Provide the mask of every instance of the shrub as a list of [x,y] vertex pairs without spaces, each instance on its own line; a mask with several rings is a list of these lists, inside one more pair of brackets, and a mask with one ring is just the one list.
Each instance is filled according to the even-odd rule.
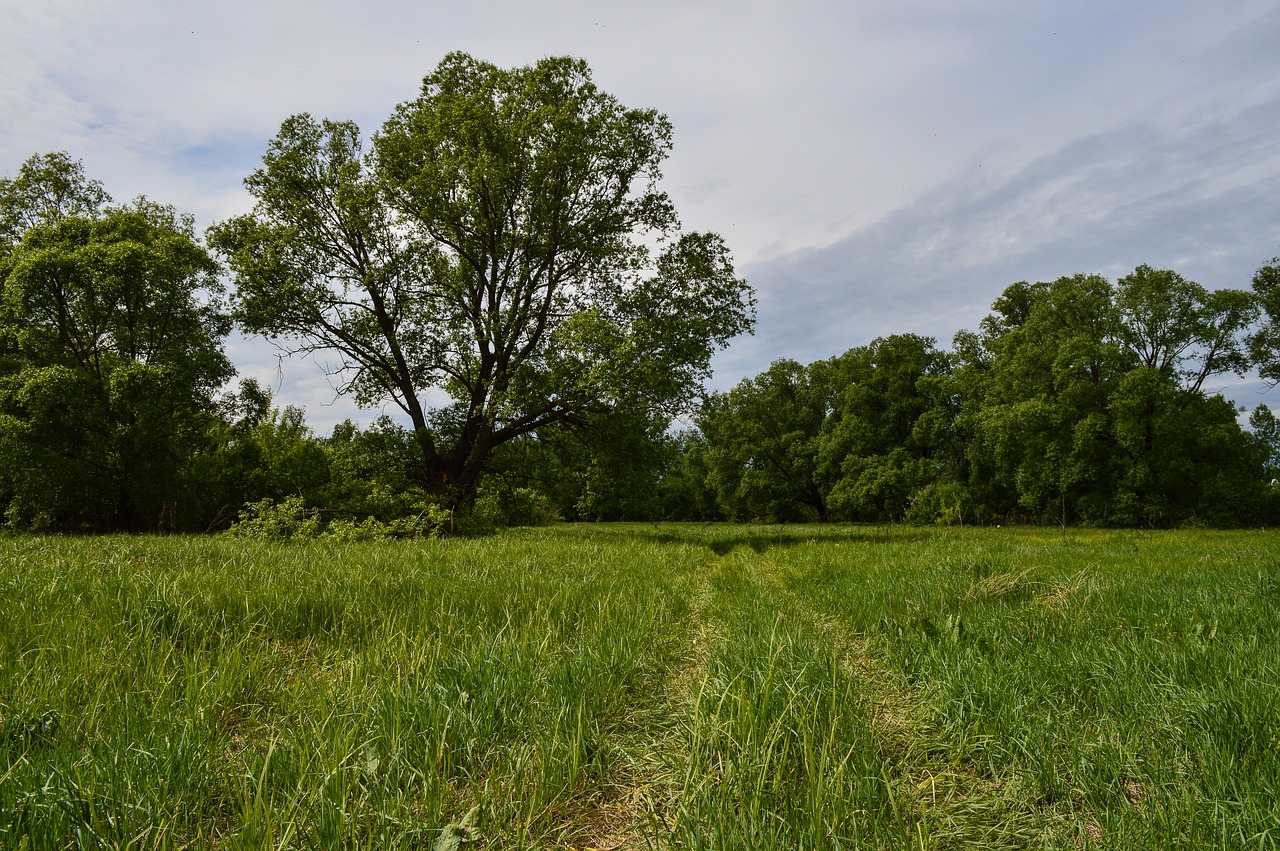
[[384,522],[370,515],[360,522],[351,517],[322,522],[319,510],[308,508],[301,496],[290,496],[279,502],[267,499],[251,504],[240,512],[240,519],[230,529],[228,533],[248,538],[283,540],[298,538],[313,539],[327,539],[346,542],[398,538],[436,537],[452,531],[452,512],[435,503],[426,503],[417,515],[400,517]]
[[934,482],[917,491],[912,497],[905,516],[907,522],[914,525],[963,525],[967,522],[972,522],[973,506],[968,490],[959,482]]
[[536,489],[526,487],[508,488],[500,484],[486,486],[482,485],[473,510],[474,519],[482,525],[499,527],[540,526],[552,525],[561,518],[548,498]]
[[322,529],[317,510],[307,508],[301,496],[290,496],[279,502],[266,498],[246,506],[239,514],[239,519],[228,531],[238,536],[261,539],[316,538]]

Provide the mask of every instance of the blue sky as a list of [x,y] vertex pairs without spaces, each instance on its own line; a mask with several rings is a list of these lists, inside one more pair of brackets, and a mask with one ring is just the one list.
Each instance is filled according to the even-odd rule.
[[[241,184],[286,116],[303,111],[376,129],[446,52],[460,49],[501,65],[527,64],[552,53],[582,56],[600,84],[630,106],[652,106],[669,114],[677,134],[665,181],[686,227],[723,233],[760,299],[758,332],[717,357],[715,386],[727,387],[782,357],[814,361],[893,332],[928,333],[945,346],[957,329],[973,328],[1006,285],[1088,271],[1117,278],[1141,263],[1172,268],[1210,288],[1247,288],[1255,268],[1280,252],[1280,12],[1272,2],[1047,2],[967,0],[827,2],[475,2],[214,2],[0,2],[6,45],[0,56],[0,172],[10,174],[32,153],[66,149],[120,201],[142,193],[194,214],[201,228],[251,206]],[[281,363],[263,342],[232,340],[229,350],[241,371],[275,387],[280,403],[301,404],[321,432],[345,416],[370,417],[336,396],[319,367],[299,359]],[[1216,387],[1245,406],[1277,399],[1256,382],[1229,380]]]

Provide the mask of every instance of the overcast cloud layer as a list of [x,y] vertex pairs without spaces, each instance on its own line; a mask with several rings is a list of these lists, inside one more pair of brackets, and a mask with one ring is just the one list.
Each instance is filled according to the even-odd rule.
[[[722,232],[760,298],[759,331],[717,359],[716,386],[727,387],[784,356],[810,362],[898,331],[929,334],[945,345],[960,328],[973,328],[1006,285],[1088,271],[1116,278],[1141,263],[1174,268],[1207,286],[1247,288],[1254,270],[1280,249],[1280,10],[1271,2],[886,2],[652,2],[643,6],[589,2],[364,3],[174,2],[0,2],[5,46],[0,56],[0,173],[11,174],[32,153],[66,149],[120,201],[142,193],[194,214],[201,228],[251,206],[241,184],[286,116],[298,112],[355,121],[372,133],[447,51],[462,50],[501,65],[524,65],[551,54],[580,55],[591,64],[598,84],[630,106],[654,106],[671,116],[677,135],[665,182],[687,227]],[[354,412],[314,364],[277,361],[265,343],[235,340],[229,350],[241,370],[276,387],[280,403],[304,404],[319,431]],[[1256,383],[1223,382],[1222,389],[1248,407],[1267,397]]]

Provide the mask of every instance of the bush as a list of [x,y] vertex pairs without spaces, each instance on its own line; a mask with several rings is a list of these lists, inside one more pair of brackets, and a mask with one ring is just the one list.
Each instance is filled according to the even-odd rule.
[[973,508],[971,496],[966,488],[959,482],[934,482],[920,489],[912,496],[905,516],[906,522],[915,525],[963,525],[967,522],[973,522]]
[[278,503],[268,498],[248,506],[240,512],[240,519],[228,530],[230,534],[257,539],[285,540],[294,538],[327,539],[346,542],[384,539],[437,537],[452,531],[452,512],[434,503],[426,503],[418,514],[382,521],[370,515],[361,521],[350,518],[335,519],[326,524],[321,521],[319,510],[308,508],[301,496],[291,496]]
[[540,526],[550,525],[561,520],[558,513],[548,498],[536,489],[526,487],[508,488],[499,483],[487,486],[482,484],[472,513],[474,521],[481,526],[503,527]]
[[321,524],[316,510],[307,508],[301,496],[290,496],[279,502],[266,498],[246,506],[239,514],[239,520],[231,526],[229,532],[238,536],[261,539],[315,538],[320,534]]

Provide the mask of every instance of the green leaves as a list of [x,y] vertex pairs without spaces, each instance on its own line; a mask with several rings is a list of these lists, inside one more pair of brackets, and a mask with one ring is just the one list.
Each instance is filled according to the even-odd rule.
[[726,514],[736,519],[795,519],[807,510],[836,519],[989,522],[1018,518],[1041,522],[1158,526],[1192,521],[1228,525],[1255,522],[1273,510],[1274,498],[1264,486],[1270,412],[1257,417],[1258,438],[1241,431],[1232,404],[1202,390],[1209,377],[1247,371],[1250,344],[1256,357],[1269,346],[1269,325],[1249,336],[1267,293],[1280,292],[1280,276],[1266,266],[1255,281],[1255,291],[1208,290],[1170,270],[1141,266],[1114,285],[1099,275],[1074,275],[1047,282],[1013,284],[998,298],[977,332],[960,332],[951,355],[933,350],[932,340],[898,334],[806,366],[784,360],[725,394],[712,395],[699,415],[707,482]]
[[6,254],[22,237],[24,233],[40,225],[52,224],[69,217],[94,218],[111,199],[100,182],[90,180],[85,176],[82,164],[62,151],[33,156],[23,163],[14,179],[0,179],[0,255]]
[[1262,377],[1270,381],[1280,381],[1280,330],[1277,326],[1277,321],[1280,317],[1280,257],[1276,257],[1257,270],[1252,282],[1253,293],[1265,318],[1265,323],[1248,338],[1251,359]]
[[1244,334],[1258,314],[1257,301],[1244,291],[1222,290],[1211,292],[1171,270],[1156,270],[1143,264],[1116,283],[1116,303],[1121,323],[1120,338],[1144,366],[1183,383],[1189,389],[1197,392],[1207,377],[1227,372],[1243,375],[1249,367]]
[[1250,502],[1260,506],[1257,460],[1235,422],[1235,411],[1219,396],[1207,397],[1201,390],[1208,377],[1247,370],[1246,335],[1258,311],[1250,293],[1232,290],[1210,291],[1172,271],[1140,266],[1113,286],[1099,276],[1075,276],[1046,283],[1013,285],[994,305],[996,313],[982,322],[983,335],[957,336],[958,382],[965,404],[957,426],[966,437],[971,489],[997,514],[1016,511],[1044,521],[1158,525],[1212,515],[1216,522],[1242,523],[1253,511],[1239,508]]
[[13,239],[0,262],[0,337],[4,353],[0,373],[0,484],[10,522],[41,527],[81,529],[156,528],[170,512],[182,486],[181,474],[212,404],[211,396],[233,372],[220,346],[229,325],[221,309],[217,266],[195,240],[191,219],[143,198],[126,207],[101,209],[107,199],[99,184],[85,180],[80,166],[57,154],[30,159],[16,180],[0,183],[0,203]]
[[915,335],[895,335],[855,348],[838,357],[804,366],[791,361],[776,361],[766,373],[743,382],[727,394],[712,395],[699,414],[698,423],[706,439],[705,457],[709,468],[709,481],[726,512],[736,518],[797,519],[803,509],[822,519],[896,520],[905,516],[912,493],[943,473],[951,442],[946,356],[934,348],[933,340]]
[[697,423],[706,440],[705,458],[708,468],[708,482],[716,494],[721,507],[731,519],[767,519],[772,520],[827,519],[826,490],[816,476],[819,435],[836,389],[822,371],[788,360],[779,360],[760,376],[742,381],[731,391],[709,397],[698,414]]
[[[526,68],[502,69],[459,53],[448,55],[424,81],[420,97],[399,106],[364,153],[356,125],[295,116],[285,121],[259,169],[245,183],[258,201],[254,212],[212,228],[209,242],[227,259],[238,285],[236,316],[247,330],[282,339],[295,351],[324,350],[340,358],[345,390],[366,405],[390,399],[408,415],[420,443],[424,476],[435,493],[454,491],[468,498],[495,447],[603,406],[640,403],[665,411],[686,410],[707,370],[711,353],[751,327],[755,305],[746,283],[735,277],[724,241],[710,234],[679,235],[672,203],[657,185],[672,133],[666,118],[653,110],[629,109],[595,86],[582,60],[550,57]],[[422,400],[432,391],[445,391],[456,403],[442,416],[431,415]]]

